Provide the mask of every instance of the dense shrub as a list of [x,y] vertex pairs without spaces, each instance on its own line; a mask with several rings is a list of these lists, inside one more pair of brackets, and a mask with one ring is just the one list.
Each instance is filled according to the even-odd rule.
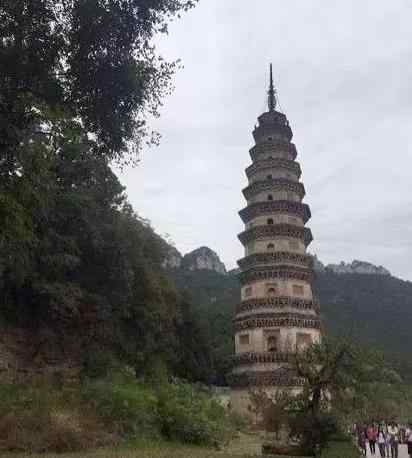
[[116,437],[106,430],[98,417],[89,405],[81,403],[77,389],[69,388],[57,389],[55,385],[47,384],[27,385],[0,385],[0,450],[22,450],[30,452],[39,452],[50,450],[59,452],[76,450],[104,445],[116,442]]
[[112,429],[123,438],[130,438],[143,437],[147,438],[158,437],[160,433],[157,405],[158,400],[156,394],[151,388],[139,383],[133,378],[124,377],[122,380],[102,380],[86,383],[82,390],[82,395],[85,400],[89,399],[93,405],[96,413],[104,422],[108,427]]
[[217,445],[225,441],[234,429],[230,418],[219,404],[212,399],[208,391],[180,381],[166,382],[158,386],[150,385],[138,381],[133,375],[123,372],[105,379],[85,381],[82,385],[60,386],[50,383],[30,385],[0,385],[0,450],[20,450],[30,452],[55,451],[61,452],[79,450],[131,440],[164,439],[194,444]]
[[231,431],[229,424],[228,418],[223,407],[213,400],[208,392],[203,392],[189,384],[182,382],[176,382],[162,387],[159,393],[159,400],[158,407],[162,433],[166,438],[187,443],[198,444],[217,445],[225,441],[230,437]]

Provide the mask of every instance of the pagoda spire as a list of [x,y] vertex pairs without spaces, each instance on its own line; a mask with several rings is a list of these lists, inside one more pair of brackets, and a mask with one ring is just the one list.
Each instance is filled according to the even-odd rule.
[[272,63],[270,63],[270,82],[268,94],[268,104],[269,112],[271,112],[275,111],[276,103],[275,91],[273,81],[272,67]]

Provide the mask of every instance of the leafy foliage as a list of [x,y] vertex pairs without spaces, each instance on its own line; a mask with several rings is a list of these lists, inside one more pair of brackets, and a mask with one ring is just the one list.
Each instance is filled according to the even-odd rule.
[[348,413],[347,422],[342,425],[344,430],[354,419],[354,405],[360,407],[360,402],[365,393],[370,391],[372,381],[381,382],[392,382],[385,372],[383,359],[375,352],[367,352],[346,340],[338,340],[332,341],[325,336],[320,343],[314,343],[303,351],[296,352],[294,356],[294,367],[298,376],[304,378],[304,384],[302,392],[292,400],[293,412],[290,423],[292,435],[297,436],[304,447],[313,452],[323,449],[329,441],[332,435],[338,432],[338,418],[343,419],[343,412]]
[[26,451],[30,453],[51,450],[59,452],[70,451],[107,445],[113,443],[116,439],[104,427],[89,405],[82,402],[78,390],[68,387],[58,389],[55,385],[47,383],[41,384],[33,384],[27,385],[0,385],[0,450]]
[[188,443],[208,445],[217,445],[225,442],[230,436],[232,432],[229,426],[224,420],[227,414],[223,408],[217,402],[210,398],[210,393],[196,390],[193,386],[183,382],[179,382],[166,386],[162,387],[159,398],[159,413],[162,424],[162,433],[166,438],[183,442]]
[[[403,407],[407,410],[412,406],[412,397],[405,396],[398,398],[390,393],[399,391],[399,377],[393,370],[388,370],[382,357],[376,352],[368,351],[346,340],[332,340],[324,337],[321,342],[312,344],[304,350],[296,351],[293,358],[294,364],[291,369],[303,380],[303,388],[299,393],[281,392],[274,398],[266,395],[262,389],[261,395],[251,397],[258,408],[265,430],[278,433],[282,428],[289,431],[289,437],[300,446],[305,453],[317,456],[332,440],[336,440],[340,432],[346,432],[353,422],[388,420]],[[402,384],[401,392],[410,394],[410,388]]]
[[162,272],[161,266],[166,245],[145,220],[138,217],[128,203],[122,186],[109,166],[110,160],[124,158],[132,142],[139,145],[147,134],[146,117],[156,114],[162,95],[168,91],[175,64],[163,62],[150,42],[156,33],[167,32],[167,22],[196,2],[181,0],[112,0],[108,1],[94,0],[7,0],[0,5],[0,215],[0,315],[4,322],[30,330],[36,350],[28,359],[43,355],[46,346],[59,352],[57,360],[81,359],[85,372],[104,375],[114,360],[126,362],[139,374],[148,370],[160,358],[169,369],[193,379],[203,378],[203,367],[208,354],[201,338],[194,334],[198,329],[189,304]]
[[331,398],[335,402],[349,393],[356,395],[362,391],[368,389],[372,380],[383,382],[385,374],[383,360],[377,352],[367,351],[358,347],[346,340],[332,340],[324,337],[321,342],[310,345],[305,351],[294,353],[294,365],[297,375],[305,380],[301,398],[304,404],[304,409],[316,415],[321,411],[324,403],[329,404]]
[[194,6],[196,0],[108,0],[5,0],[0,7],[0,65],[2,69],[0,80],[0,155],[8,155],[2,165],[12,173],[18,168],[21,155],[20,142],[35,133],[43,123],[47,123],[48,130],[58,125],[62,117],[81,120],[83,127],[96,138],[95,152],[108,158],[121,158],[131,145],[139,146],[142,139],[149,134],[145,122],[148,115],[157,115],[162,96],[170,90],[170,82],[176,63],[167,63],[158,55],[151,41],[155,34],[167,32],[168,21],[180,12]]
[[59,387],[54,384],[48,383],[25,385],[0,385],[0,450],[57,451],[83,450],[101,445],[116,444],[122,441],[172,439],[178,442],[208,445],[217,445],[223,443],[233,435],[234,428],[229,417],[221,406],[211,398],[209,392],[175,379],[171,382],[166,382],[157,387],[150,386],[136,379],[132,373],[123,369],[111,372],[110,376],[100,380],[89,380],[81,385],[63,385]]
[[124,374],[121,378],[117,377],[113,379],[108,378],[90,381],[84,384],[81,394],[84,402],[91,402],[99,418],[103,419],[104,423],[121,437],[126,438],[156,438],[160,437],[159,424],[159,418],[157,408],[157,397],[155,392],[149,387],[137,382],[133,376],[125,377]]
[[[61,143],[51,156],[43,173],[29,167],[30,177],[39,182],[37,200],[30,199],[24,212],[31,215],[31,238],[29,246],[24,246],[24,263],[16,262],[23,248],[5,242],[2,260],[2,313],[9,321],[21,326],[30,326],[34,330],[49,327],[59,332],[69,331],[89,350],[107,348],[136,366],[143,364],[138,355],[159,351],[170,345],[179,298],[171,284],[159,273],[162,256],[162,241],[147,224],[138,219],[126,202],[122,187],[105,159],[92,153],[87,140],[78,129],[73,128],[65,132]],[[20,193],[24,183],[16,182],[16,193]],[[129,347],[132,332],[134,347]],[[44,200],[38,197],[43,192]]]
[[200,334],[208,344],[210,358],[207,368],[208,382],[219,385],[226,385],[225,377],[231,367],[231,356],[233,352],[233,335],[232,322],[235,304],[237,303],[240,289],[236,277],[227,276],[211,271],[190,271],[182,269],[174,269],[167,272],[179,290],[184,292],[193,305],[193,315],[200,325]]

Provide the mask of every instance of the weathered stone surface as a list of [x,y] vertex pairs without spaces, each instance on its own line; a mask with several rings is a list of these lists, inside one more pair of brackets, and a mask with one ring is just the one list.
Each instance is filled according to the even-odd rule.
[[319,312],[319,306],[311,300],[305,300],[300,298],[284,297],[267,297],[263,298],[252,298],[244,301],[237,305],[235,310],[237,314],[241,313],[250,312],[262,309],[277,309],[294,308],[298,310],[312,310],[318,314]]
[[259,216],[264,215],[271,215],[279,213],[301,217],[305,223],[308,221],[311,216],[310,210],[307,204],[283,200],[278,200],[276,201],[266,201],[258,202],[249,205],[240,211],[239,214],[243,222],[246,223]]
[[253,227],[244,231],[237,236],[243,245],[244,245],[253,240],[268,239],[272,239],[276,237],[286,237],[295,238],[306,242],[308,245],[313,238],[310,229],[283,223],[284,224],[269,224]]
[[257,181],[249,185],[242,191],[245,198],[249,199],[257,195],[262,192],[272,192],[281,191],[292,192],[296,193],[301,200],[305,195],[304,184],[283,178],[272,179],[274,178],[261,181]]
[[251,255],[245,257],[239,260],[238,264],[241,269],[244,270],[259,266],[279,264],[286,264],[288,263],[301,266],[301,267],[310,268],[312,267],[312,257],[309,255],[290,252],[284,251],[278,251],[276,252],[269,252],[255,253]]
[[226,274],[226,268],[224,264],[219,257],[214,251],[207,247],[201,247],[185,255],[183,258],[181,267],[192,271],[197,270],[209,270],[214,271],[221,274]]
[[227,273],[225,265],[214,251],[207,247],[203,246],[188,253],[183,256],[175,247],[171,246],[162,264],[165,269],[186,269],[191,271],[200,270],[211,270],[223,274]]
[[362,275],[366,274],[383,275],[390,276],[391,272],[382,266],[377,266],[371,263],[363,261],[358,260],[354,260],[350,263],[346,263],[342,261],[338,264],[331,264],[325,265],[318,259],[316,255],[312,255],[313,262],[313,266],[314,270],[320,272],[329,271],[338,274],[358,274]]
[[306,316],[302,314],[292,313],[273,313],[269,315],[259,315],[252,317],[234,319],[234,328],[235,332],[247,329],[256,328],[288,327],[311,328],[320,329],[321,325],[321,321],[318,317]]
[[170,246],[169,250],[163,262],[163,267],[166,268],[176,269],[181,267],[182,261],[183,258],[181,254],[175,247],[171,246]]
[[253,363],[287,363],[293,361],[293,354],[280,352],[279,353],[271,352],[245,352],[233,356],[232,360],[234,364],[239,365],[249,365]]
[[376,266],[368,262],[356,260],[349,264],[342,261],[340,264],[330,264],[326,266],[326,269],[331,271],[337,274],[367,274],[384,275],[388,276],[392,274],[386,269],[382,266]]
[[320,261],[316,255],[312,255],[313,263],[313,269],[316,271],[321,272],[325,271],[325,267],[323,263]]
[[301,168],[298,162],[289,160],[281,158],[273,158],[271,159],[257,161],[251,164],[246,170],[246,172],[248,179],[252,178],[257,172],[264,170],[272,170],[275,168],[282,168],[289,171],[294,173],[299,178],[301,174]]
[[313,273],[311,268],[306,268],[283,265],[278,265],[280,266],[255,267],[242,272],[239,276],[240,284],[243,285],[256,281],[261,280],[292,279],[305,281],[310,283],[313,278]]
[[287,141],[280,141],[268,140],[253,146],[249,151],[252,162],[256,162],[260,156],[265,155],[271,155],[274,149],[278,151],[284,151],[288,159],[293,161],[296,159],[297,153],[296,147],[294,143]]

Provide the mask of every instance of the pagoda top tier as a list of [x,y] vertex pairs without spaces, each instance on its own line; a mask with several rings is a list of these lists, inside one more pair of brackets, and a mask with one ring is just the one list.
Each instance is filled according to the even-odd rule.
[[270,140],[282,140],[291,141],[293,134],[288,122],[286,115],[276,110],[277,101],[276,96],[276,91],[274,88],[272,72],[272,64],[270,64],[270,81],[268,93],[268,111],[258,117],[258,123],[253,132],[254,139],[257,144],[263,141]]
[[253,134],[256,144],[262,143],[263,141],[274,140],[281,140],[290,142],[293,136],[293,134],[288,121],[286,115],[277,111],[270,111],[264,113],[258,117],[258,125],[253,129]]

